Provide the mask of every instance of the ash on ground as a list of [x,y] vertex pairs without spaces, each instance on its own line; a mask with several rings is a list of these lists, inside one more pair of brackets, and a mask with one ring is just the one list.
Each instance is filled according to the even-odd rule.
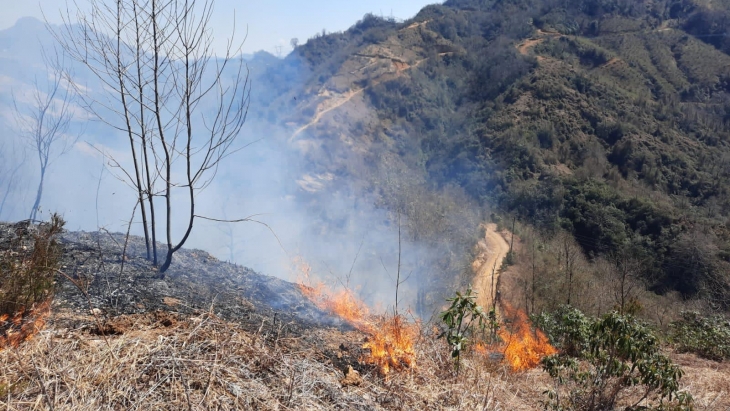
[[[262,326],[273,327],[289,324],[290,328],[299,328],[312,325],[347,327],[341,320],[328,315],[319,309],[304,296],[297,285],[272,276],[263,275],[245,267],[220,261],[204,251],[181,249],[174,254],[172,264],[162,280],[153,264],[146,259],[145,239],[118,233],[98,232],[65,232],[59,240],[62,245],[61,272],[66,275],[58,275],[53,310],[65,309],[84,314],[91,313],[107,318],[125,314],[138,314],[153,311],[169,311],[184,314],[210,312],[222,318],[252,327]],[[0,223],[0,247],[29,247],[33,244],[19,244],[19,237],[31,238],[39,227],[27,221],[17,223]],[[165,246],[158,243],[159,258],[164,258]]]

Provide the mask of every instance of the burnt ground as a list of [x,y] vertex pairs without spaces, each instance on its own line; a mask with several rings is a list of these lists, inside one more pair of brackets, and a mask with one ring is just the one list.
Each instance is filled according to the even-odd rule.
[[[125,234],[98,232],[64,232],[58,240],[62,244],[61,271],[64,275],[58,275],[52,311],[64,310],[80,314],[92,314],[105,320],[118,316],[161,311],[183,314],[213,313],[220,318],[240,324],[247,329],[280,328],[285,324],[288,332],[295,333],[312,326],[331,326],[348,328],[342,321],[323,312],[302,295],[297,285],[271,276],[263,275],[243,266],[220,261],[204,251],[181,249],[174,255],[172,265],[161,280],[157,269],[147,259],[144,238],[129,235],[125,250]],[[25,221],[17,223],[0,223],[0,248],[30,246],[30,242],[20,244],[16,242],[19,234],[32,234],[39,228]],[[160,243],[157,250],[165,250]]]

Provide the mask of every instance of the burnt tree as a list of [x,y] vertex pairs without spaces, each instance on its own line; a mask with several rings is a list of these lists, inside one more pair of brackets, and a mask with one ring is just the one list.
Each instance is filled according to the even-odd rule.
[[[215,0],[91,0],[90,13],[79,11],[73,20],[69,14],[65,14],[66,25],[54,34],[65,52],[90,69],[109,91],[108,100],[87,99],[84,104],[91,112],[124,135],[129,144],[130,161],[113,160],[112,165],[120,171],[119,175],[133,187],[141,214],[148,258],[158,265],[161,276],[169,268],[173,254],[186,243],[198,218],[208,218],[196,212],[196,198],[214,179],[221,161],[238,150],[237,139],[246,119],[250,91],[247,67],[241,56],[241,45],[229,40],[222,57],[214,56],[211,18]],[[166,249],[162,256],[158,256],[157,243],[159,229],[163,230]],[[173,227],[183,233],[174,238]],[[78,25],[68,24],[77,19]]]

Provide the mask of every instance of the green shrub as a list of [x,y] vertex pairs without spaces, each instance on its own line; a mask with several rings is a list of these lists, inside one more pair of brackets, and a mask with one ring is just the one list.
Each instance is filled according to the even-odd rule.
[[552,345],[567,355],[579,357],[588,349],[588,343],[590,335],[590,330],[591,320],[587,317],[579,310],[567,305],[562,305],[556,311],[549,313],[542,313],[532,317],[533,323],[547,335]]
[[484,331],[488,326],[492,331],[493,335],[498,326],[496,319],[496,314],[493,310],[486,314],[482,307],[476,303],[477,296],[473,293],[471,285],[464,294],[457,291],[455,296],[446,300],[451,303],[448,309],[440,314],[441,319],[448,329],[442,333],[438,338],[445,338],[451,348],[451,355],[455,362],[455,368],[459,370],[461,352],[465,349],[470,342],[469,337],[479,331]]
[[[630,399],[631,405],[621,409],[630,410],[692,410],[692,396],[679,390],[679,382],[683,374],[680,368],[660,352],[659,340],[651,330],[631,316],[626,316],[613,312],[599,319],[588,319],[589,326],[585,347],[578,356],[563,353],[543,358],[543,367],[555,381],[555,388],[546,392],[548,397],[544,408],[552,410],[598,411],[615,409],[619,399],[628,400],[626,393],[630,387],[641,387],[635,396]],[[565,329],[559,331],[563,335],[584,337],[586,319],[572,310],[565,310],[565,314],[558,319],[568,317],[562,323]],[[638,406],[646,401],[651,401],[652,406]]]
[[721,361],[725,359],[730,359],[730,321],[720,316],[703,317],[697,312],[686,311],[681,313],[681,318],[671,324],[671,336],[672,340],[676,345],[678,350],[682,352],[691,352],[703,357],[717,361]]

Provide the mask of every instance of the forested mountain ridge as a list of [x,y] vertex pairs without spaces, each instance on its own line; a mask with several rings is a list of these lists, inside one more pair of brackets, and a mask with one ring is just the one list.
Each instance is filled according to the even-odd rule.
[[730,208],[730,144],[730,60],[726,26],[730,23],[730,3],[701,1],[503,1],[453,1],[427,7],[405,23],[368,15],[346,32],[320,35],[297,47],[286,59],[263,70],[257,78],[275,90],[253,111],[272,122],[285,122],[291,132],[289,140],[312,166],[313,172],[298,181],[299,186],[314,195],[322,186],[335,187],[353,177],[385,207],[401,210],[408,216],[409,232],[414,240],[468,242],[472,234],[458,231],[449,210],[490,205],[546,232],[570,231],[589,257],[629,252],[645,261],[644,276],[656,292],[679,290],[685,297],[702,296],[726,308],[730,291],[730,233],[725,226]]

